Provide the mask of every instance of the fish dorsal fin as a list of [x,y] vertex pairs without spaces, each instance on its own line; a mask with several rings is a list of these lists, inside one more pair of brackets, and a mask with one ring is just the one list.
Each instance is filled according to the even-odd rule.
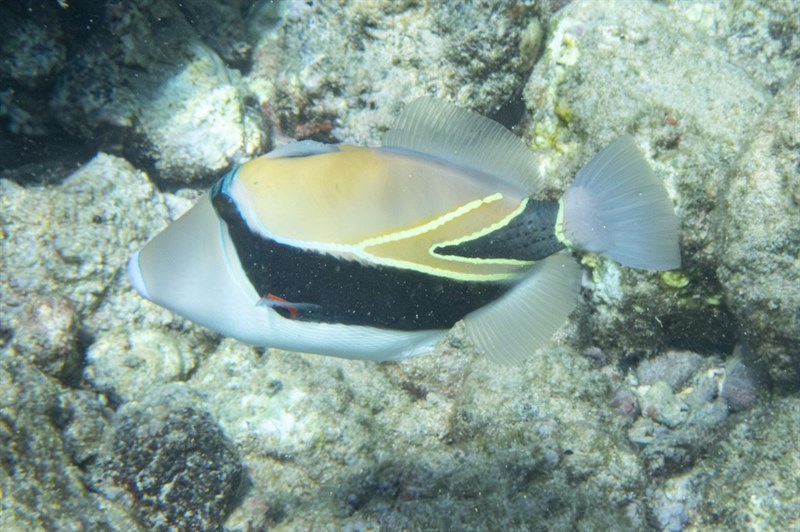
[[536,264],[523,280],[498,300],[467,315],[464,319],[466,333],[480,351],[498,362],[514,364],[522,362],[537,350],[545,345],[566,320],[578,301],[581,272],[575,260],[568,255],[560,253],[551,256]]
[[323,143],[311,140],[301,140],[303,141],[292,142],[278,147],[264,156],[268,158],[284,158],[303,157],[340,151],[337,145]]
[[414,100],[406,106],[394,126],[385,136],[383,146],[387,148],[400,148],[425,154],[455,164],[471,168],[498,178],[529,196],[536,192],[539,182],[536,158],[523,142],[510,131],[495,121],[442,100],[424,97]]

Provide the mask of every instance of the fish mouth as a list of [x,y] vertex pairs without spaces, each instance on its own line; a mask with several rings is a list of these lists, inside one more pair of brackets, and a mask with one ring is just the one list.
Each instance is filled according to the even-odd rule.
[[127,273],[129,281],[133,288],[143,297],[149,300],[151,299],[146,288],[139,264],[139,258],[140,250],[137,250],[130,258],[127,264]]

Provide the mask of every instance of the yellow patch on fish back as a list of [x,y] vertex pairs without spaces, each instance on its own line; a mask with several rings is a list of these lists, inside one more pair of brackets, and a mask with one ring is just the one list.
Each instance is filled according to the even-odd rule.
[[502,226],[522,210],[526,201],[517,191],[499,181],[463,168],[403,153],[362,148],[351,148],[344,151],[294,158],[260,158],[245,164],[230,189],[252,229],[280,242],[374,264],[404,268],[453,278],[488,281],[514,278],[529,262],[499,259],[479,259],[435,254],[435,247],[476,238]]

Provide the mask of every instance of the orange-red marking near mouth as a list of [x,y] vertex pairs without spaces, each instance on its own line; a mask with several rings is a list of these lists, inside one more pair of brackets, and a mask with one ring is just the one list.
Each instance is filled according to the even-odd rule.
[[267,299],[281,303],[280,307],[288,310],[290,319],[296,319],[298,314],[298,309],[290,304],[287,300],[279,296],[275,295],[269,292],[266,296]]

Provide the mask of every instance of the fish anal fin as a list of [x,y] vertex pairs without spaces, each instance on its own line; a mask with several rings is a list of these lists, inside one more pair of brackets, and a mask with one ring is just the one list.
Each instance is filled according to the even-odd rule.
[[494,302],[473,312],[464,318],[465,330],[477,349],[496,361],[507,364],[519,364],[540,348],[544,346],[564,323],[577,303],[580,283],[580,268],[573,258],[565,254],[555,254],[536,264],[523,280],[505,295]]

